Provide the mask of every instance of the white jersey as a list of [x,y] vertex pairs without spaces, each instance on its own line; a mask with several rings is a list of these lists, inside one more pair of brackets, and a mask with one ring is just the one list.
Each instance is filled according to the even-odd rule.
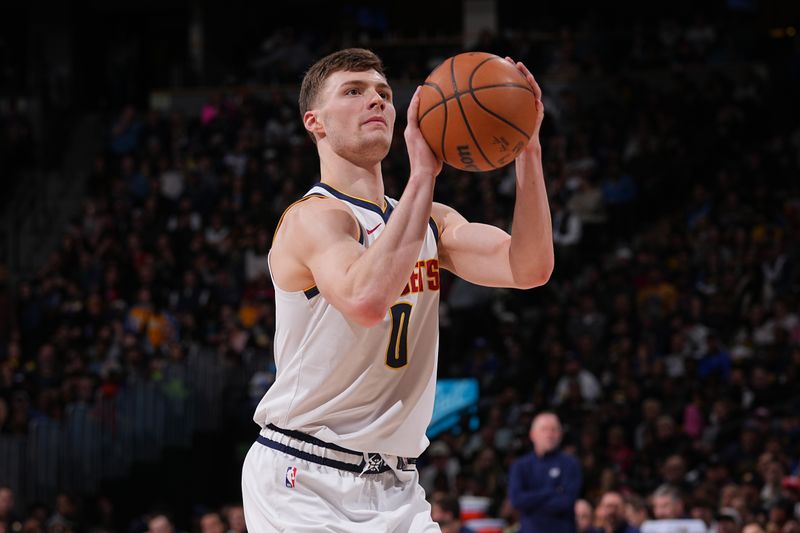
[[[425,434],[432,415],[435,391],[438,345],[438,310],[440,283],[437,247],[438,229],[432,219],[406,288],[378,325],[368,328],[349,320],[326,300],[313,285],[304,291],[286,292],[275,284],[276,326],[274,349],[277,378],[257,407],[254,419],[263,429],[267,424],[302,432],[327,442],[353,450],[409,457],[418,457],[429,444]],[[397,202],[386,197],[385,209],[365,200],[348,196],[324,183],[318,183],[303,198],[322,196],[343,202],[351,209],[360,226],[360,242],[368,249],[380,236]]]

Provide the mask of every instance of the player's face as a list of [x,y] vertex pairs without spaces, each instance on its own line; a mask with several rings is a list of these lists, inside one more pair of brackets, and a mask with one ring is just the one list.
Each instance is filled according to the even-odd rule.
[[351,160],[368,160],[378,162],[385,158],[388,153],[391,142],[396,113],[392,99],[392,92],[384,77],[374,70],[361,72],[339,71],[329,76],[322,92],[317,112],[324,132],[324,136],[336,152]]

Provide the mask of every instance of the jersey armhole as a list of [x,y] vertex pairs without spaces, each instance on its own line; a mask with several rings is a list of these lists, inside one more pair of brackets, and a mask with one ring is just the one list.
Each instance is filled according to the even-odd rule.
[[[282,293],[289,295],[303,293],[308,300],[310,300],[321,293],[315,284],[300,291],[288,291],[280,287],[277,282],[274,275],[271,264],[271,260],[272,246],[268,252],[267,263],[270,277],[274,288]],[[291,204],[285,209],[280,218],[273,233],[273,237],[272,241],[273,245],[278,231],[281,226],[286,215],[293,207],[311,198],[324,198],[331,199],[331,197],[317,193],[312,193],[304,196]],[[363,246],[365,243],[365,233],[363,228],[357,217],[352,213],[350,214],[356,223],[358,230],[358,242]]]

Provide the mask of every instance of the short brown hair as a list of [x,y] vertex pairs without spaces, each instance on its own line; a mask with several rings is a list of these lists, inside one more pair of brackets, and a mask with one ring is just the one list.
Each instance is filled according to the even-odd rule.
[[319,60],[308,69],[303,78],[299,98],[299,108],[301,117],[312,107],[327,78],[332,74],[339,71],[363,72],[373,69],[385,77],[383,64],[380,58],[372,51],[360,48],[349,48],[332,53]]

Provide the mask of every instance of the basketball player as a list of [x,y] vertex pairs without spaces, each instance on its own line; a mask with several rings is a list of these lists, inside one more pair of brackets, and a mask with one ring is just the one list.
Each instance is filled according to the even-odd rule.
[[380,164],[390,149],[396,110],[380,59],[369,50],[349,49],[330,54],[313,65],[303,79],[299,100],[303,123],[319,150],[321,180],[299,201],[288,208],[276,230],[268,261],[276,293],[275,381],[256,409],[254,419],[263,430],[245,458],[242,480],[246,521],[249,532],[400,532],[439,531],[419,482],[414,460],[429,445],[425,435],[432,413],[436,379],[440,269],[445,268],[471,282],[494,287],[532,288],[547,282],[553,267],[551,223],[542,170],[538,132],[543,115],[540,89],[525,66],[516,62],[536,95],[537,125],[530,143],[516,160],[517,184],[512,237],[496,227],[470,223],[452,208],[433,202],[434,183],[442,167],[424,140],[418,127],[419,88],[410,102],[405,138],[410,162],[410,176],[400,201],[385,197]]

